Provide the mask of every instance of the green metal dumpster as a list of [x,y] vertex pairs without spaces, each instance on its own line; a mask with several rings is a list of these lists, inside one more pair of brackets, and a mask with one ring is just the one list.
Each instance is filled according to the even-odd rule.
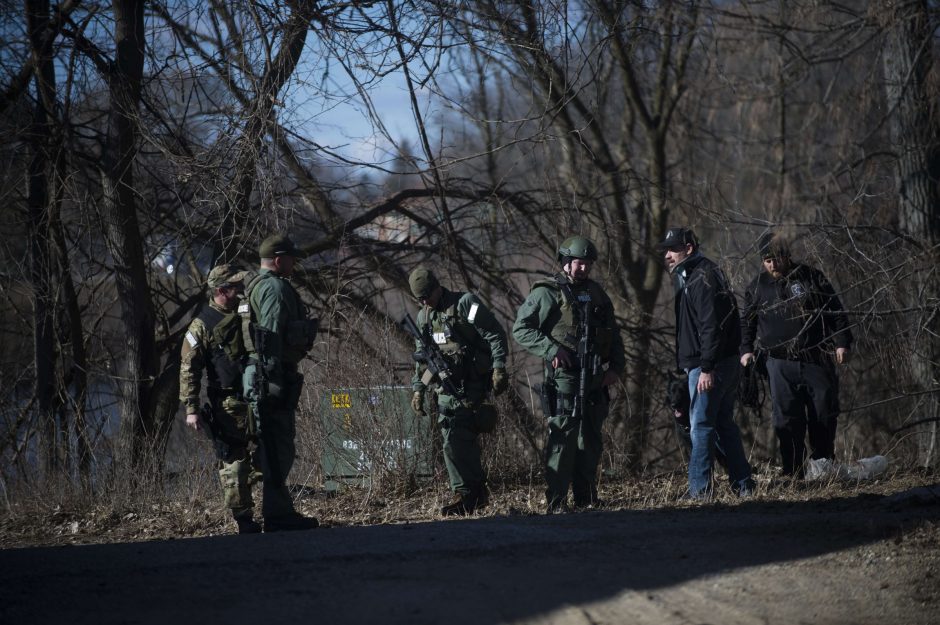
[[324,393],[320,412],[325,434],[324,445],[321,455],[321,465],[327,490],[334,490],[342,484],[368,485],[374,480],[385,477],[418,478],[430,476],[431,431],[428,416],[416,416],[410,406],[411,388],[404,385],[333,389]]

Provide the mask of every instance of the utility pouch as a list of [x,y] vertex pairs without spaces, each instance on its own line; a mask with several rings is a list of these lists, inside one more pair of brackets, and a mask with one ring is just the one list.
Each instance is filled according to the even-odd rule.
[[494,405],[487,403],[483,403],[476,410],[474,418],[474,428],[477,433],[485,434],[494,431],[496,427],[498,419],[498,415]]
[[557,400],[558,396],[557,389],[555,386],[543,383],[540,394],[541,403],[543,412],[546,418],[554,418],[557,414]]
[[285,393],[284,404],[286,409],[291,411],[295,410],[299,403],[303,388],[304,376],[301,374],[296,374],[295,378],[291,380],[290,385]]
[[305,319],[301,320],[289,322],[287,326],[286,339],[287,345],[298,347],[303,347],[308,350],[312,347],[318,330],[318,320],[314,319]]

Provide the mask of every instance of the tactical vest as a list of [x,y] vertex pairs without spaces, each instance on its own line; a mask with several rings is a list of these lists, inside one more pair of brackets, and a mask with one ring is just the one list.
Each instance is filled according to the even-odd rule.
[[204,325],[210,338],[210,343],[207,347],[209,355],[206,371],[210,388],[241,389],[244,358],[246,354],[242,338],[240,318],[236,313],[224,313],[207,305],[197,317]]
[[250,295],[253,289],[260,281],[264,277],[260,274],[255,274],[246,285],[242,299],[239,304],[237,311],[242,321],[242,336],[246,351],[250,355],[256,354],[256,350],[253,339],[254,335],[253,330],[254,315],[250,305]]
[[589,280],[579,284],[571,284],[561,273],[552,279],[539,281],[533,284],[531,290],[540,287],[545,287],[557,293],[560,309],[560,318],[549,333],[553,340],[574,351],[577,350],[579,322],[585,303],[589,303],[588,308],[591,314],[590,325],[592,331],[595,354],[605,361],[609,359],[613,336],[612,320],[605,314],[607,297],[598,283]]
[[454,374],[462,378],[476,378],[489,373],[491,361],[489,345],[479,335],[473,326],[466,320],[461,318],[457,310],[459,302],[465,293],[449,293],[455,298],[454,303],[442,311],[436,313],[432,321],[428,321],[429,311],[426,306],[420,311],[417,323],[418,327],[428,326],[433,339],[453,369]]
[[[289,361],[295,362],[300,360],[312,347],[317,331],[317,320],[307,319],[307,308],[298,296],[301,318],[287,321],[287,326],[284,330],[282,357]],[[265,279],[276,279],[275,274],[265,273],[259,273],[252,277],[246,286],[243,298],[237,310],[242,322],[242,335],[247,355],[256,355],[257,349],[254,340],[255,321],[254,312],[250,303],[250,299],[253,289]]]

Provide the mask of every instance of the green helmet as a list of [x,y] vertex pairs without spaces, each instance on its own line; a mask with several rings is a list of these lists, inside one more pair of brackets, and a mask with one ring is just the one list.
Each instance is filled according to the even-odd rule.
[[561,261],[566,257],[591,260],[592,261],[597,260],[598,255],[596,247],[589,239],[579,236],[573,236],[565,240],[558,249],[558,260]]

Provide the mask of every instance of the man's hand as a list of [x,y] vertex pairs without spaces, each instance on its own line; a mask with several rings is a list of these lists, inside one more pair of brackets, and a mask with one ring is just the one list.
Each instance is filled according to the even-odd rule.
[[714,380],[712,372],[701,372],[698,380],[696,388],[699,393],[706,393],[711,390],[714,384]]
[[602,386],[609,386],[615,384],[619,381],[619,377],[617,373],[609,369],[604,373],[604,376],[602,382]]
[[186,415],[186,425],[197,431],[201,431],[202,425],[201,419],[199,415],[194,413]]
[[494,368],[492,374],[492,387],[494,396],[500,395],[508,389],[509,384],[508,377],[504,368]]
[[742,355],[740,359],[740,363],[742,367],[746,367],[755,360],[755,356],[753,352],[749,352]]
[[846,364],[849,362],[851,355],[850,349],[843,347],[838,347],[835,353],[835,357],[837,364]]
[[560,345],[555,357],[552,359],[552,367],[556,369],[560,367],[568,369],[573,369],[577,367],[577,356],[573,351],[562,345]]
[[424,391],[415,391],[411,400],[411,406],[415,414],[419,416],[424,416],[425,414],[423,406]]

